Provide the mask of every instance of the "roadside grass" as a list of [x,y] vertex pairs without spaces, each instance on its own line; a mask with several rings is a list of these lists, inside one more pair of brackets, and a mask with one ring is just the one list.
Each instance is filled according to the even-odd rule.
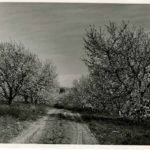
[[94,109],[92,111],[92,109],[88,107],[83,107],[85,108],[81,107],[78,107],[70,106],[62,104],[56,104],[52,107],[59,109],[69,110],[70,111],[74,113],[77,113],[88,114],[86,113],[91,114],[98,114],[96,113],[100,114],[101,112],[97,109],[98,110]]
[[15,137],[29,125],[31,124],[31,122],[25,121],[19,121],[18,119],[14,118],[11,116],[0,116],[0,143],[8,143],[10,139],[14,138]]
[[9,106],[5,104],[0,104],[0,143],[8,143],[10,139],[14,138],[15,137],[26,128],[35,120],[46,114],[47,110],[46,110],[45,106],[36,105],[36,106],[28,104],[18,103],[16,103]]
[[[91,131],[95,136],[99,142],[99,144],[103,144],[128,145],[150,145],[150,119],[140,123],[136,122],[131,121],[133,120],[128,120],[123,118],[119,118],[119,116],[117,115],[111,115],[107,113],[102,112],[95,110],[94,111],[88,108],[83,109],[77,108],[73,108],[61,105],[55,105],[55,107],[61,109],[65,110],[65,109],[70,111],[74,113],[79,113],[82,118],[82,119],[89,127]],[[78,118],[72,118],[72,116],[68,116],[63,114],[57,114],[57,117],[72,121],[81,122],[82,124],[82,121]]]
[[[67,121],[76,122],[82,123],[82,122],[81,118],[77,116],[76,113],[73,113],[70,115],[69,113],[63,114],[65,113],[59,113],[55,114],[52,114],[48,116],[59,118],[58,119],[62,120],[62,119]],[[74,115],[72,114],[76,114]]]
[[[145,121],[141,123],[131,121],[123,118],[119,118],[119,116],[117,115],[112,114],[111,116],[110,114],[103,112],[98,111],[100,110],[93,110],[90,108],[85,108],[73,107],[69,105],[59,104],[59,103],[54,106],[55,107],[61,109],[68,110],[74,113],[79,113],[83,120],[83,121],[87,123],[91,131],[95,136],[101,145],[102,144],[116,144],[121,145],[119,144],[130,145],[150,145],[150,120]],[[80,122],[81,120],[73,118],[72,120],[71,116],[67,116],[62,114],[57,114],[58,117],[63,118],[67,120]]]
[[14,118],[21,120],[19,121],[31,120],[35,120],[39,118],[41,116],[46,114],[46,110],[45,106],[41,105],[36,105],[36,106],[28,104],[17,103],[19,104],[14,104],[10,106],[9,106],[5,104],[0,105],[0,116],[10,116]]
[[91,131],[95,136],[99,142],[99,144],[114,144],[121,145],[119,144],[128,145],[150,145],[150,129],[149,131],[150,125],[150,121],[148,120],[145,122],[140,123],[132,122],[131,120],[127,120],[120,118],[102,117],[98,117],[90,115],[82,115],[82,119],[87,123]]

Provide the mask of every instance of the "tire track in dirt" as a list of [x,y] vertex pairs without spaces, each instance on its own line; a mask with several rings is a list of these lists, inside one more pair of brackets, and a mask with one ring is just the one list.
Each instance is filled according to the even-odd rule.
[[[14,138],[8,142],[11,143],[36,143],[40,138],[45,127],[47,118],[49,117],[47,116],[45,116],[43,117],[38,120],[34,122],[26,129],[15,138]],[[55,111],[55,109],[51,109],[53,110],[49,110],[48,115],[54,113]]]
[[[98,144],[97,140],[91,132],[87,125],[83,122],[79,113],[72,113],[68,111],[56,109],[50,109],[47,115],[34,122],[26,129],[20,134],[15,138],[11,139],[9,143],[38,143],[43,135],[44,133],[44,129],[46,132],[46,122],[49,122],[49,125],[51,125],[51,127],[48,127],[50,131],[54,129],[53,128],[58,132],[62,131],[65,136],[63,138],[65,139],[59,140],[61,145],[61,141],[65,141],[66,138],[66,143],[68,140],[68,144]],[[63,128],[59,127],[59,129],[56,128],[58,128],[55,124],[54,126],[55,121],[51,121],[51,117],[50,116],[55,114],[55,115],[60,114],[61,114],[65,116],[66,121],[64,122],[64,118],[61,119],[56,117],[55,120],[59,123],[57,124],[62,123],[62,119],[63,121]],[[52,137],[58,138],[60,137],[55,137],[59,134],[54,133],[55,135]],[[68,119],[71,118],[71,120]],[[50,132],[52,133],[54,132]],[[53,120],[53,117],[52,118]]]
[[87,125],[83,122],[79,113],[74,114],[70,113],[66,115],[69,115],[76,120],[77,117],[79,121],[80,120],[79,122],[74,122],[74,121],[70,122],[71,127],[72,125],[73,131],[73,135],[76,135],[72,137],[72,143],[70,144],[98,144],[98,142],[95,137],[91,132]]

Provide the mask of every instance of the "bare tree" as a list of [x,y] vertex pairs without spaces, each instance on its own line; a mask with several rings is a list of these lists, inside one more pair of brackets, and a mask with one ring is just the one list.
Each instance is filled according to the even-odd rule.
[[98,31],[94,26],[91,26],[86,35],[84,39],[85,51],[85,56],[83,59],[85,63],[88,67],[90,72],[90,76],[95,80],[95,84],[99,84],[99,87],[103,87],[104,90],[100,90],[99,92],[104,92],[103,97],[109,97],[110,101],[114,103],[120,110],[126,102],[130,103],[130,111],[135,113],[130,113],[130,115],[135,114],[139,114],[138,117],[143,116],[145,109],[143,109],[145,99],[144,97],[146,93],[150,86],[150,39],[149,34],[145,33],[143,28],[139,28],[133,27],[128,23],[124,22],[119,26],[112,22],[110,22],[108,26],[107,24],[104,31],[101,27]]

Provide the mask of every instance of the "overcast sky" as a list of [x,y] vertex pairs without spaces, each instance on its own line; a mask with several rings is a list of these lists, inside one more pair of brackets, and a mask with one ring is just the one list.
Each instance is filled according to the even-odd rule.
[[13,40],[20,41],[30,48],[34,53],[38,54],[41,59],[52,59],[57,67],[57,71],[59,75],[59,81],[61,86],[72,86],[72,80],[76,79],[83,75],[87,74],[87,69],[84,64],[80,59],[84,52],[83,43],[83,38],[85,34],[85,29],[89,27],[89,25],[94,24],[98,27],[99,26],[103,26],[108,23],[109,20],[111,20],[119,23],[123,20],[129,20],[131,22],[140,26],[144,26],[148,32],[150,29],[150,5],[124,5],[84,4],[55,4],[49,3],[45,4],[39,3],[19,3],[21,4],[13,3],[0,3],[0,40],[3,41],[11,39]]

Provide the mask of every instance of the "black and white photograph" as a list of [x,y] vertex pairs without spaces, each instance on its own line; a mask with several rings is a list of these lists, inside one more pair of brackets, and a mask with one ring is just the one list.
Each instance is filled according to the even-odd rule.
[[30,2],[0,2],[0,144],[44,144],[55,145],[59,144],[80,145],[150,145],[150,4],[88,3],[78,3]]

